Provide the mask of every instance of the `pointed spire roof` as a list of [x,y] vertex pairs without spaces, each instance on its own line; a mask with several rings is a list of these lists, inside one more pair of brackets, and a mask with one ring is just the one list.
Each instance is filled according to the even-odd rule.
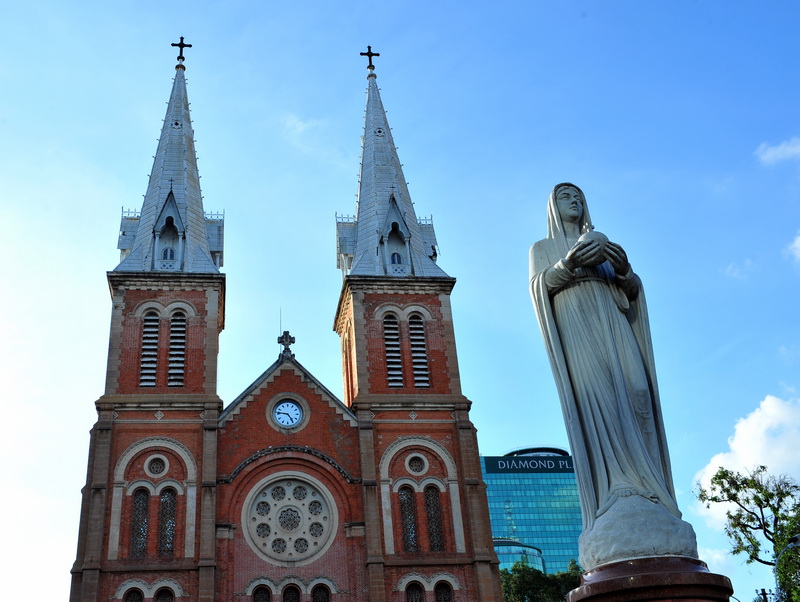
[[222,218],[218,215],[207,218],[204,212],[186,87],[183,48],[192,46],[182,43],[172,45],[180,48],[175,76],[147,190],[140,214],[123,212],[119,247],[122,251],[122,260],[114,271],[166,271],[196,273],[216,273],[222,262]]
[[377,85],[372,56],[380,56],[368,47],[368,53],[360,53],[369,58],[367,100],[357,207],[355,219],[339,218],[337,223],[338,245],[338,262],[345,275],[390,276],[402,277],[411,276],[447,277],[446,273],[436,265],[437,246],[431,220],[418,220],[414,209]]

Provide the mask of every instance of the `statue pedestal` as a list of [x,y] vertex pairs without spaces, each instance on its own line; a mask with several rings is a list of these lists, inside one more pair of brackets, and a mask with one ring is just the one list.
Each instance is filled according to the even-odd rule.
[[666,556],[641,558],[611,563],[600,566],[584,574],[579,587],[571,591],[567,598],[567,602],[643,602],[648,601],[671,602],[728,602],[733,592],[731,582],[727,577],[709,572],[706,564],[699,560],[686,557]]

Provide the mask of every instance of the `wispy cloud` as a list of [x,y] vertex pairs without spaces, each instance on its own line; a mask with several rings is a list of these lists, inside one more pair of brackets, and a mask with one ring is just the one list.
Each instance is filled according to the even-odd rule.
[[283,125],[287,134],[291,136],[296,136],[302,134],[312,128],[321,124],[321,121],[312,119],[308,120],[304,120],[294,114],[287,114],[283,120]]
[[749,259],[746,259],[741,262],[732,262],[724,269],[724,273],[729,277],[741,280],[745,280],[752,274],[755,269],[755,265],[753,261]]
[[[797,452],[797,443],[800,439],[800,399],[784,400],[769,394],[754,411],[736,423],[733,436],[728,439],[729,450],[715,455],[709,461],[694,477],[705,487],[720,466],[741,472],[762,464],[767,466],[770,474],[800,474],[800,456]],[[708,510],[698,502],[696,511],[704,517],[711,528],[721,528],[725,519],[725,508],[719,504],[713,504]]]
[[771,145],[765,142],[760,145],[754,153],[761,163],[769,165],[783,161],[790,160],[800,160],[800,138],[796,137],[792,138],[776,145]]
[[798,233],[792,242],[787,246],[786,250],[786,254],[793,258],[795,261],[800,262],[800,231]]

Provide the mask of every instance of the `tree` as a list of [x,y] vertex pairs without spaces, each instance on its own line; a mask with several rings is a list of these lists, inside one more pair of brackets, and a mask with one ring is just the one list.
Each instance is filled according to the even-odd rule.
[[566,598],[568,592],[580,585],[581,570],[576,562],[572,560],[567,571],[548,575],[521,562],[515,562],[511,569],[501,569],[501,583],[505,602],[563,602]]
[[[725,532],[731,543],[731,554],[746,554],[746,563],[757,563],[775,567],[777,598],[781,602],[800,602],[800,554],[797,549],[786,549],[792,536],[800,533],[800,484],[787,475],[771,476],[763,464],[743,474],[720,467],[711,479],[708,489],[698,483],[697,498],[709,508],[712,504],[727,503]],[[779,566],[775,566],[778,555],[784,550]]]

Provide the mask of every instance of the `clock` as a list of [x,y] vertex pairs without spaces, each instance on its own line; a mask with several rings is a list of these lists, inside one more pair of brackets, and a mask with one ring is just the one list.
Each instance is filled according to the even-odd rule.
[[280,427],[290,428],[297,426],[301,421],[303,417],[303,409],[297,402],[289,400],[283,400],[275,405],[272,412],[273,418]]

